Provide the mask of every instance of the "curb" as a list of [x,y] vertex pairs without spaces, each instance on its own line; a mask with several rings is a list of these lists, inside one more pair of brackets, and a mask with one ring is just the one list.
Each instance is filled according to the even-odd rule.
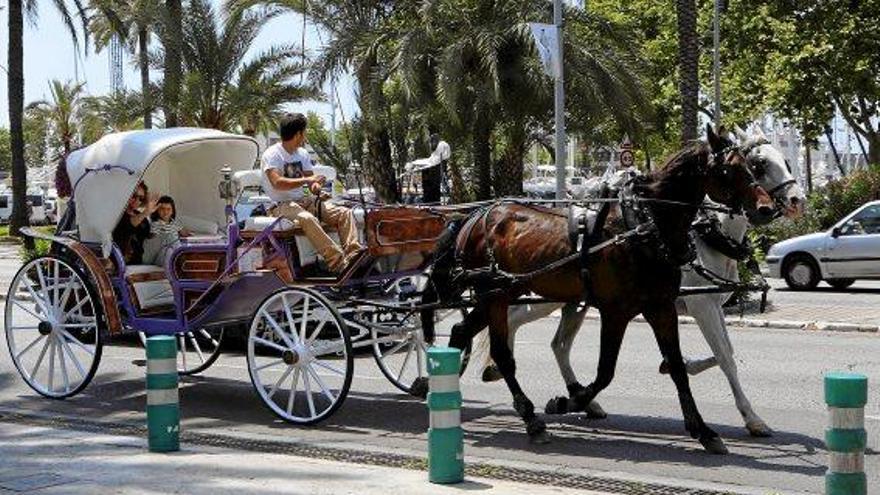
[[[839,322],[812,321],[771,320],[733,317],[726,317],[725,321],[727,325],[738,327],[745,327],[792,330],[817,331],[858,333],[880,333],[880,325],[870,325]],[[696,325],[695,318],[688,316],[679,316],[678,320],[680,325]],[[600,320],[599,315],[589,312],[584,319],[591,320]],[[637,315],[633,321],[641,323],[647,323],[643,316]],[[555,312],[553,317],[560,318]]]

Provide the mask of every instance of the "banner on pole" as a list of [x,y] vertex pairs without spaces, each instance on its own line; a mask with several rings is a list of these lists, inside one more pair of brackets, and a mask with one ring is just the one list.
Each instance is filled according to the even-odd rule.
[[540,23],[530,23],[530,25],[537,50],[546,74],[555,78],[559,76],[560,72],[560,65],[556,55],[558,43],[557,29],[556,25]]

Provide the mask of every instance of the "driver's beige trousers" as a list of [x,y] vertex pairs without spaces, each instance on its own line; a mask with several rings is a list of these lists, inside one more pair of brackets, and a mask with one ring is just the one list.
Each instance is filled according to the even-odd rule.
[[[348,208],[336,205],[326,201],[320,202],[320,212],[318,206],[319,202],[314,198],[306,198],[297,201],[277,204],[270,212],[271,216],[282,217],[298,223],[301,228],[318,253],[322,256],[330,268],[335,271],[339,271],[344,268],[345,257],[358,251],[362,248],[358,238],[356,221],[353,212]],[[342,243],[341,249],[321,226],[322,222],[335,228]]]

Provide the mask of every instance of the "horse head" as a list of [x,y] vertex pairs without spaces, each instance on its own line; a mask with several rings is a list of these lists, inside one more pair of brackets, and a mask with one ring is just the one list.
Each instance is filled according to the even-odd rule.
[[775,212],[775,204],[766,190],[757,180],[749,166],[746,150],[736,144],[722,133],[717,133],[712,129],[711,125],[707,125],[707,139],[710,150],[710,156],[707,175],[706,192],[710,199],[736,210],[742,211],[751,219],[756,219],[773,216]]
[[772,145],[759,127],[755,127],[751,136],[740,128],[736,128],[736,134],[740,142],[740,147],[744,150],[749,168],[756,180],[770,195],[775,204],[774,210],[771,215],[764,215],[758,214],[749,218],[750,222],[756,225],[762,225],[768,223],[780,215],[792,218],[798,218],[803,213],[806,200],[804,192],[793,176],[789,164],[779,149]]

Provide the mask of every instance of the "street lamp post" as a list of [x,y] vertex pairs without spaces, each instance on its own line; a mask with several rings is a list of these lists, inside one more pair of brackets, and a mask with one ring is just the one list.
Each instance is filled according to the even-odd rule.
[[556,27],[557,38],[556,49],[557,72],[555,79],[555,126],[556,130],[555,137],[556,179],[556,199],[565,199],[566,195],[566,146],[564,94],[563,63],[563,9],[562,0],[554,0],[554,23]]
[[713,54],[714,92],[714,117],[716,128],[720,130],[722,117],[721,110],[721,92],[720,69],[720,5],[722,0],[714,0],[713,44],[714,46]]

